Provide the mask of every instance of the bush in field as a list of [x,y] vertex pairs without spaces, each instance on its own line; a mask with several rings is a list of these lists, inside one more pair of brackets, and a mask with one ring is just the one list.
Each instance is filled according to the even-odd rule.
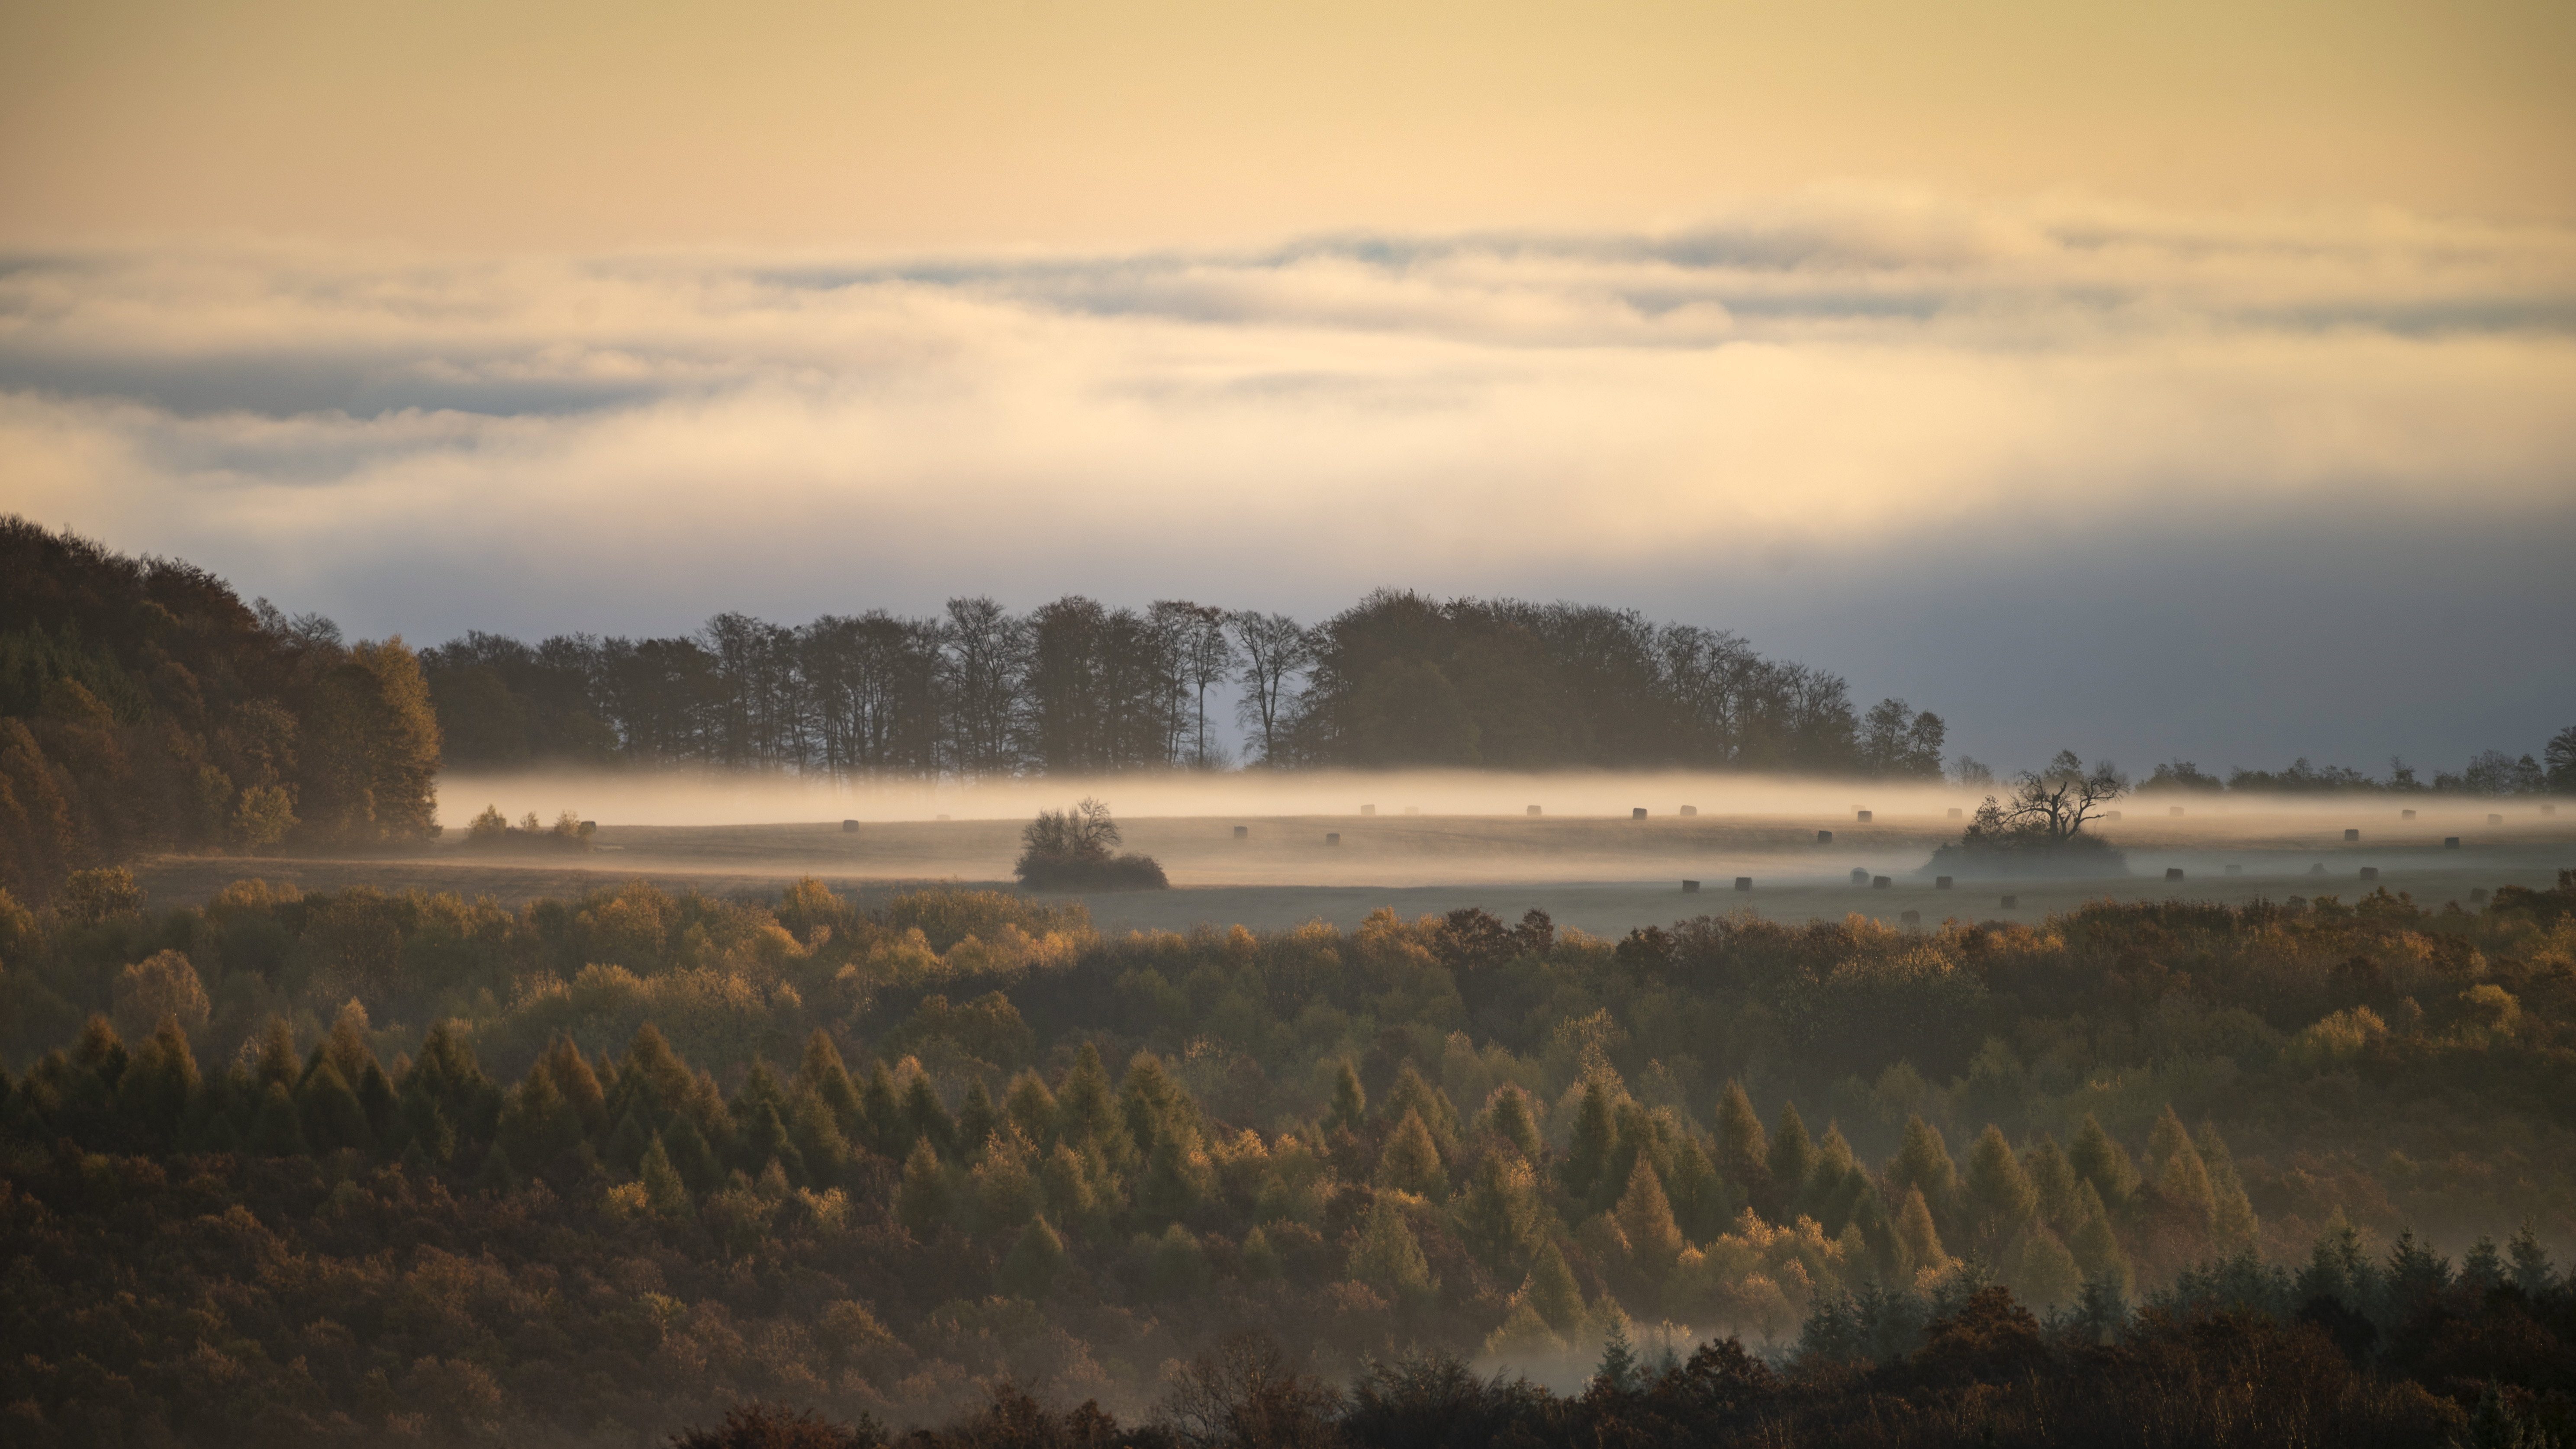
[[1106,804],[1087,797],[1070,811],[1042,811],[1023,831],[1024,849],[1014,869],[1021,883],[1035,889],[1072,890],[1164,889],[1169,885],[1163,870],[1152,857],[1113,851],[1123,840]]

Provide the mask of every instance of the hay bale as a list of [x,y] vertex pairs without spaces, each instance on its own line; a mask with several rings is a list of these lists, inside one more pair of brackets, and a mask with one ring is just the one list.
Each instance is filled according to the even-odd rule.
[[1920,924],[1921,914],[1919,910],[1909,909],[1902,912],[1900,918],[1902,924],[1911,926]]
[[2347,828],[2343,833],[2343,837],[2346,843],[2358,842],[2361,834],[2359,830]]
[[1820,845],[1829,845],[1833,843],[1834,833],[1828,829],[1821,829],[1816,832],[1816,843]]
[[2456,850],[2461,848],[2461,836],[2445,836],[2443,843],[2445,849]]
[[1636,807],[1632,809],[1632,820],[1645,820],[1648,816],[1648,810],[1643,807]]
[[2487,823],[2491,826],[2498,826],[2502,824],[2504,817],[2499,813],[2490,813],[2487,817]]
[[1873,819],[1873,811],[1865,809],[1856,811],[1856,818],[1858,823],[1871,823]]
[[2010,910],[2017,909],[2017,896],[2008,894],[2000,897],[2000,905],[2002,909]]
[[1329,847],[1337,847],[1341,841],[1341,835],[1337,832],[1328,832],[1325,836],[1325,844]]
[[1856,886],[1864,886],[1868,884],[1869,878],[1869,873],[1865,868],[1856,868],[1851,869],[1850,876],[1851,883]]
[[2328,873],[2322,861],[2312,865],[2308,873],[2313,876],[2322,876]]
[[1753,877],[1736,877],[1734,881],[1734,889],[1740,892],[1750,892],[1753,887]]
[[1935,890],[1949,890],[1953,888],[1953,877],[1946,875],[1936,876]]
[[2185,878],[2185,871],[2179,867],[2168,867],[2165,872],[2165,880],[2169,882],[2179,882]]
[[2407,821],[2414,821],[2417,817],[2417,811],[2412,808],[2401,810],[2401,819]]
[[1237,825],[1232,828],[1233,838],[1237,840],[1247,840],[1249,833],[1248,826]]
[[1679,814],[1684,817],[1695,817],[1698,813],[1696,805],[1684,805],[1679,808]]
[[844,819],[841,823],[841,832],[846,833],[858,833],[860,823],[857,819]]
[[2379,869],[2375,867],[2361,867],[2359,874],[2361,881],[2376,881],[2379,877]]
[[1542,813],[1542,806],[1533,804],[1526,807],[1526,815],[1530,817],[1539,817]]
[[1681,888],[1684,893],[1696,893],[1700,890],[1701,881],[1694,879],[1684,879],[1681,883]]
[[1884,875],[1872,876],[1870,883],[1872,889],[1889,889],[1892,885],[1892,878]]

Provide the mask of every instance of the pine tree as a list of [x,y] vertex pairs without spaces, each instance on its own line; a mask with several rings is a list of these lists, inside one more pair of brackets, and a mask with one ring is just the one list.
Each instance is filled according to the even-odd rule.
[[1769,1146],[1767,1136],[1740,1081],[1730,1080],[1716,1111],[1717,1167],[1723,1177],[1742,1191],[1758,1212],[1769,1218],[1777,1213],[1779,1193],[1768,1168]]
[[1043,1147],[1052,1144],[1057,1129],[1058,1103],[1040,1074],[1024,1069],[1012,1082],[1006,1095],[1004,1110],[1019,1130],[1032,1144]]
[[2075,1259],[2058,1237],[2045,1226],[2035,1226],[2023,1242],[2007,1280],[2017,1297],[2038,1309],[2049,1310],[2075,1303],[2082,1293],[2084,1276]]
[[1409,1060],[1400,1066],[1396,1080],[1380,1110],[1382,1117],[1399,1121],[1406,1112],[1418,1113],[1446,1161],[1456,1154],[1459,1125],[1456,1109],[1444,1093],[1426,1081]]
[[2093,1115],[2088,1114],[2067,1156],[2076,1175],[2094,1187],[2105,1210],[2120,1210],[2135,1193],[2140,1179],[2127,1153],[2107,1134]]
[[[647,1128],[631,1107],[623,1113],[603,1149],[602,1158],[612,1166],[625,1172],[637,1172],[648,1150],[658,1144],[657,1135]],[[664,1162],[667,1167],[670,1163],[666,1152]]]
[[1908,1189],[1921,1190],[1928,1208],[1938,1217],[1947,1217],[1956,1193],[1958,1171],[1939,1130],[1917,1114],[1908,1117],[1899,1151],[1884,1170],[1889,1192],[1901,1202]]
[[795,1092],[810,1090],[832,1111],[836,1126],[845,1139],[864,1140],[864,1114],[857,1089],[850,1078],[843,1057],[827,1032],[818,1027],[810,1034],[792,1088]]
[[1408,1109],[1381,1152],[1374,1180],[1381,1186],[1420,1195],[1436,1201],[1446,1198],[1449,1181],[1436,1144],[1419,1110]]
[[1462,1241],[1487,1267],[1498,1271],[1518,1260],[1537,1235],[1543,1210],[1537,1191],[1535,1174],[1528,1164],[1514,1152],[1489,1152],[1477,1165],[1468,1187],[1454,1206]]
[[2212,1237],[2217,1251],[2223,1255],[2255,1250],[2259,1239],[2259,1223],[2227,1147],[2214,1125],[2205,1120],[2195,1140],[2208,1172],[2214,1195],[2211,1222]]
[[897,1191],[897,1217],[916,1239],[927,1241],[952,1219],[954,1206],[945,1169],[928,1139],[917,1141],[904,1163]]
[[[186,1036],[174,1016],[166,1016],[121,1076],[117,1091],[117,1115],[127,1140],[165,1150],[177,1142],[200,1087],[200,1075]],[[0,1081],[0,1104],[9,1097],[5,1081]]]
[[251,1152],[268,1156],[301,1156],[308,1152],[299,1114],[285,1082],[272,1080],[268,1082],[260,1097],[246,1145]]
[[1494,1091],[1485,1109],[1480,1130],[1498,1137],[1512,1146],[1526,1162],[1535,1165],[1540,1161],[1541,1136],[1526,1095],[1518,1085],[1507,1083]]
[[1210,1272],[1204,1247],[1195,1235],[1178,1222],[1170,1224],[1154,1243],[1148,1257],[1147,1274],[1149,1289],[1158,1297],[1168,1299],[1188,1299],[1204,1293],[1209,1283]]
[[2468,1290],[2473,1300],[2482,1302],[2490,1291],[2504,1284],[2507,1276],[2502,1252],[2490,1235],[2481,1234],[2462,1262],[2460,1276],[2461,1285]]
[[1966,1182],[1973,1244],[1989,1263],[2001,1268],[2036,1215],[2038,1192],[1998,1127],[1988,1124],[1972,1147]]
[[1411,1229],[1393,1201],[1382,1197],[1373,1206],[1348,1259],[1348,1276],[1399,1302],[1423,1298],[1436,1291],[1438,1285]]
[[994,1135],[991,1145],[969,1174],[971,1201],[974,1208],[977,1231],[989,1233],[1017,1229],[1039,1213],[1039,1188],[1024,1155],[1025,1142],[1014,1133]]
[[2184,1152],[2195,1152],[2188,1133],[2169,1103],[2150,1128],[2144,1176],[2150,1180],[2161,1179],[2175,1156]]
[[1616,1219],[1630,1246],[1632,1261],[1653,1281],[1669,1273],[1686,1246],[1651,1160],[1640,1154],[1616,1209]]
[[1530,1262],[1530,1280],[1519,1291],[1557,1333],[1575,1333],[1585,1324],[1584,1293],[1574,1280],[1574,1270],[1566,1266],[1566,1256],[1556,1250],[1556,1243],[1540,1243],[1536,1260]]
[[2088,1178],[2080,1189],[2076,1226],[2068,1245],[2088,1283],[2101,1283],[2123,1300],[2134,1294],[2134,1273],[2110,1223],[2108,1212],[2094,1184]]
[[970,1161],[985,1151],[988,1141],[1004,1120],[982,1079],[976,1078],[970,1081],[957,1117],[956,1134],[960,1155]]
[[1357,1133],[1364,1125],[1367,1099],[1365,1091],[1351,1062],[1346,1059],[1339,1064],[1330,1105],[1322,1124],[1326,1131],[1343,1130]]
[[885,1063],[879,1059],[873,1066],[860,1098],[868,1146],[876,1155],[900,1161],[909,1154],[914,1141],[904,1122],[901,1106]]
[[1039,1169],[1039,1192],[1045,1210],[1057,1222],[1079,1227],[1088,1224],[1105,1210],[1100,1184],[1088,1158],[1068,1143],[1060,1142],[1044,1158]]
[[1784,1221],[1792,1216],[1791,1207],[1807,1184],[1816,1160],[1816,1151],[1794,1102],[1783,1101],[1777,1130],[1772,1132],[1767,1159],[1768,1173],[1776,1190],[1781,1196]]
[[1944,1271],[1951,1262],[1941,1242],[1925,1195],[1919,1183],[1907,1186],[1894,1226],[1897,1237],[1903,1248],[1905,1266],[1914,1273]]
[[519,1184],[519,1177],[503,1144],[497,1138],[490,1147],[473,1181],[475,1188],[482,1192],[507,1194],[516,1190]]
[[999,1285],[1012,1296],[1033,1300],[1044,1299],[1062,1271],[1067,1255],[1060,1237],[1043,1214],[1033,1217],[1021,1231],[1000,1266]]
[[839,1119],[820,1092],[809,1085],[798,1089],[790,1107],[789,1135],[806,1179],[819,1186],[831,1186],[844,1181],[855,1155],[840,1130]]
[[362,1106],[335,1065],[327,1059],[320,1062],[307,1074],[297,1096],[306,1141],[313,1150],[326,1153],[344,1148],[365,1149],[372,1144],[372,1135]]
[[776,1104],[765,1097],[753,1101],[746,1120],[742,1122],[729,1155],[734,1168],[748,1175],[764,1172],[775,1162],[792,1182],[810,1182],[803,1158]]
[[294,1050],[292,1029],[283,1018],[272,1017],[267,1024],[252,1072],[255,1083],[262,1088],[275,1083],[292,1088],[302,1074]]
[[1205,1198],[1209,1185],[1206,1161],[1195,1139],[1177,1126],[1154,1137],[1144,1171],[1136,1186],[1136,1205],[1141,1211],[1154,1218],[1180,1218],[1194,1213]]
[[692,1201],[686,1185],[659,1137],[651,1138],[638,1166],[638,1180],[645,1190],[647,1203],[656,1214],[668,1220],[683,1221],[693,1216]]
[[1578,1203],[1587,1202],[1603,1188],[1614,1145],[1614,1125],[1609,1090],[1603,1079],[1596,1076],[1586,1082],[1560,1172],[1566,1190]]
[[540,1060],[582,1139],[597,1140],[607,1132],[610,1123],[604,1091],[594,1070],[569,1036],[558,1035]]
[[2548,1252],[2538,1239],[2531,1222],[2527,1220],[2518,1229],[2507,1248],[2512,1265],[2511,1280],[2528,1297],[2537,1299],[2551,1290],[2556,1281]]
[[705,1192],[716,1186],[723,1176],[723,1164],[691,1116],[682,1113],[674,1116],[659,1136],[672,1165],[692,1192]]
[[1628,1394],[1640,1387],[1643,1376],[1624,1326],[1615,1322],[1607,1328],[1602,1356],[1596,1367],[1593,1381],[1611,1394]]
[[2024,1154],[2025,1173],[2034,1188],[2038,1218],[2061,1234],[2071,1230],[2077,1218],[2079,1178],[2052,1137],[2043,1135],[2039,1143]]
[[1256,1225],[1248,1231],[1240,1247],[1239,1256],[1243,1277],[1250,1282],[1270,1282],[1281,1278],[1285,1266],[1263,1227]]
[[1672,1176],[1667,1188],[1675,1218],[1685,1237],[1704,1243],[1720,1235],[1733,1217],[1736,1206],[1697,1136],[1685,1136],[1674,1155]]

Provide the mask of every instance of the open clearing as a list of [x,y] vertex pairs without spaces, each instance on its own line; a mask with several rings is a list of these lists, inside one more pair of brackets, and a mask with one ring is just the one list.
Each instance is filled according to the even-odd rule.
[[[2010,881],[1960,879],[1946,892],[1925,871],[1933,851],[1961,828],[1941,812],[1823,816],[1652,816],[1648,819],[1451,815],[1164,816],[1122,820],[1128,848],[1157,856],[1175,883],[1169,892],[1083,894],[1103,929],[1184,929],[1201,923],[1275,929],[1319,919],[1347,927],[1382,905],[1408,917],[1475,904],[1507,918],[1538,907],[1563,924],[1607,935],[1702,913],[1744,909],[1791,921],[1856,912],[1897,922],[1909,910],[1929,925],[1950,917],[2033,921],[2093,898],[2237,901],[2295,895],[2356,897],[2378,885],[2435,905],[2506,883],[2545,887],[2576,860],[2576,811],[2544,817],[2536,803],[2429,805],[2405,822],[2396,805],[2374,798],[2272,811],[2201,808],[2177,820],[2160,801],[2103,827],[2128,856],[2127,877]],[[489,895],[508,902],[581,892],[635,878],[714,893],[767,892],[806,875],[867,898],[929,881],[1008,886],[1018,820],[870,821],[846,833],[838,821],[696,826],[601,825],[590,853],[494,855],[447,843],[397,857],[158,857],[136,872],[157,903],[193,903],[244,876],[324,890],[356,884]],[[1852,870],[1891,878],[1886,888],[1853,885]]]

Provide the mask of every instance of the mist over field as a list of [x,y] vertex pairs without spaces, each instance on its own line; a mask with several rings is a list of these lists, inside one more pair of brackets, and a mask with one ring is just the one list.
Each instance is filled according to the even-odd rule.
[[2154,6],[1085,0],[635,5],[0,4],[0,1444],[9,1449],[1697,1449],[2569,1449],[2576,1431],[2576,13],[2566,0],[2171,0]]

